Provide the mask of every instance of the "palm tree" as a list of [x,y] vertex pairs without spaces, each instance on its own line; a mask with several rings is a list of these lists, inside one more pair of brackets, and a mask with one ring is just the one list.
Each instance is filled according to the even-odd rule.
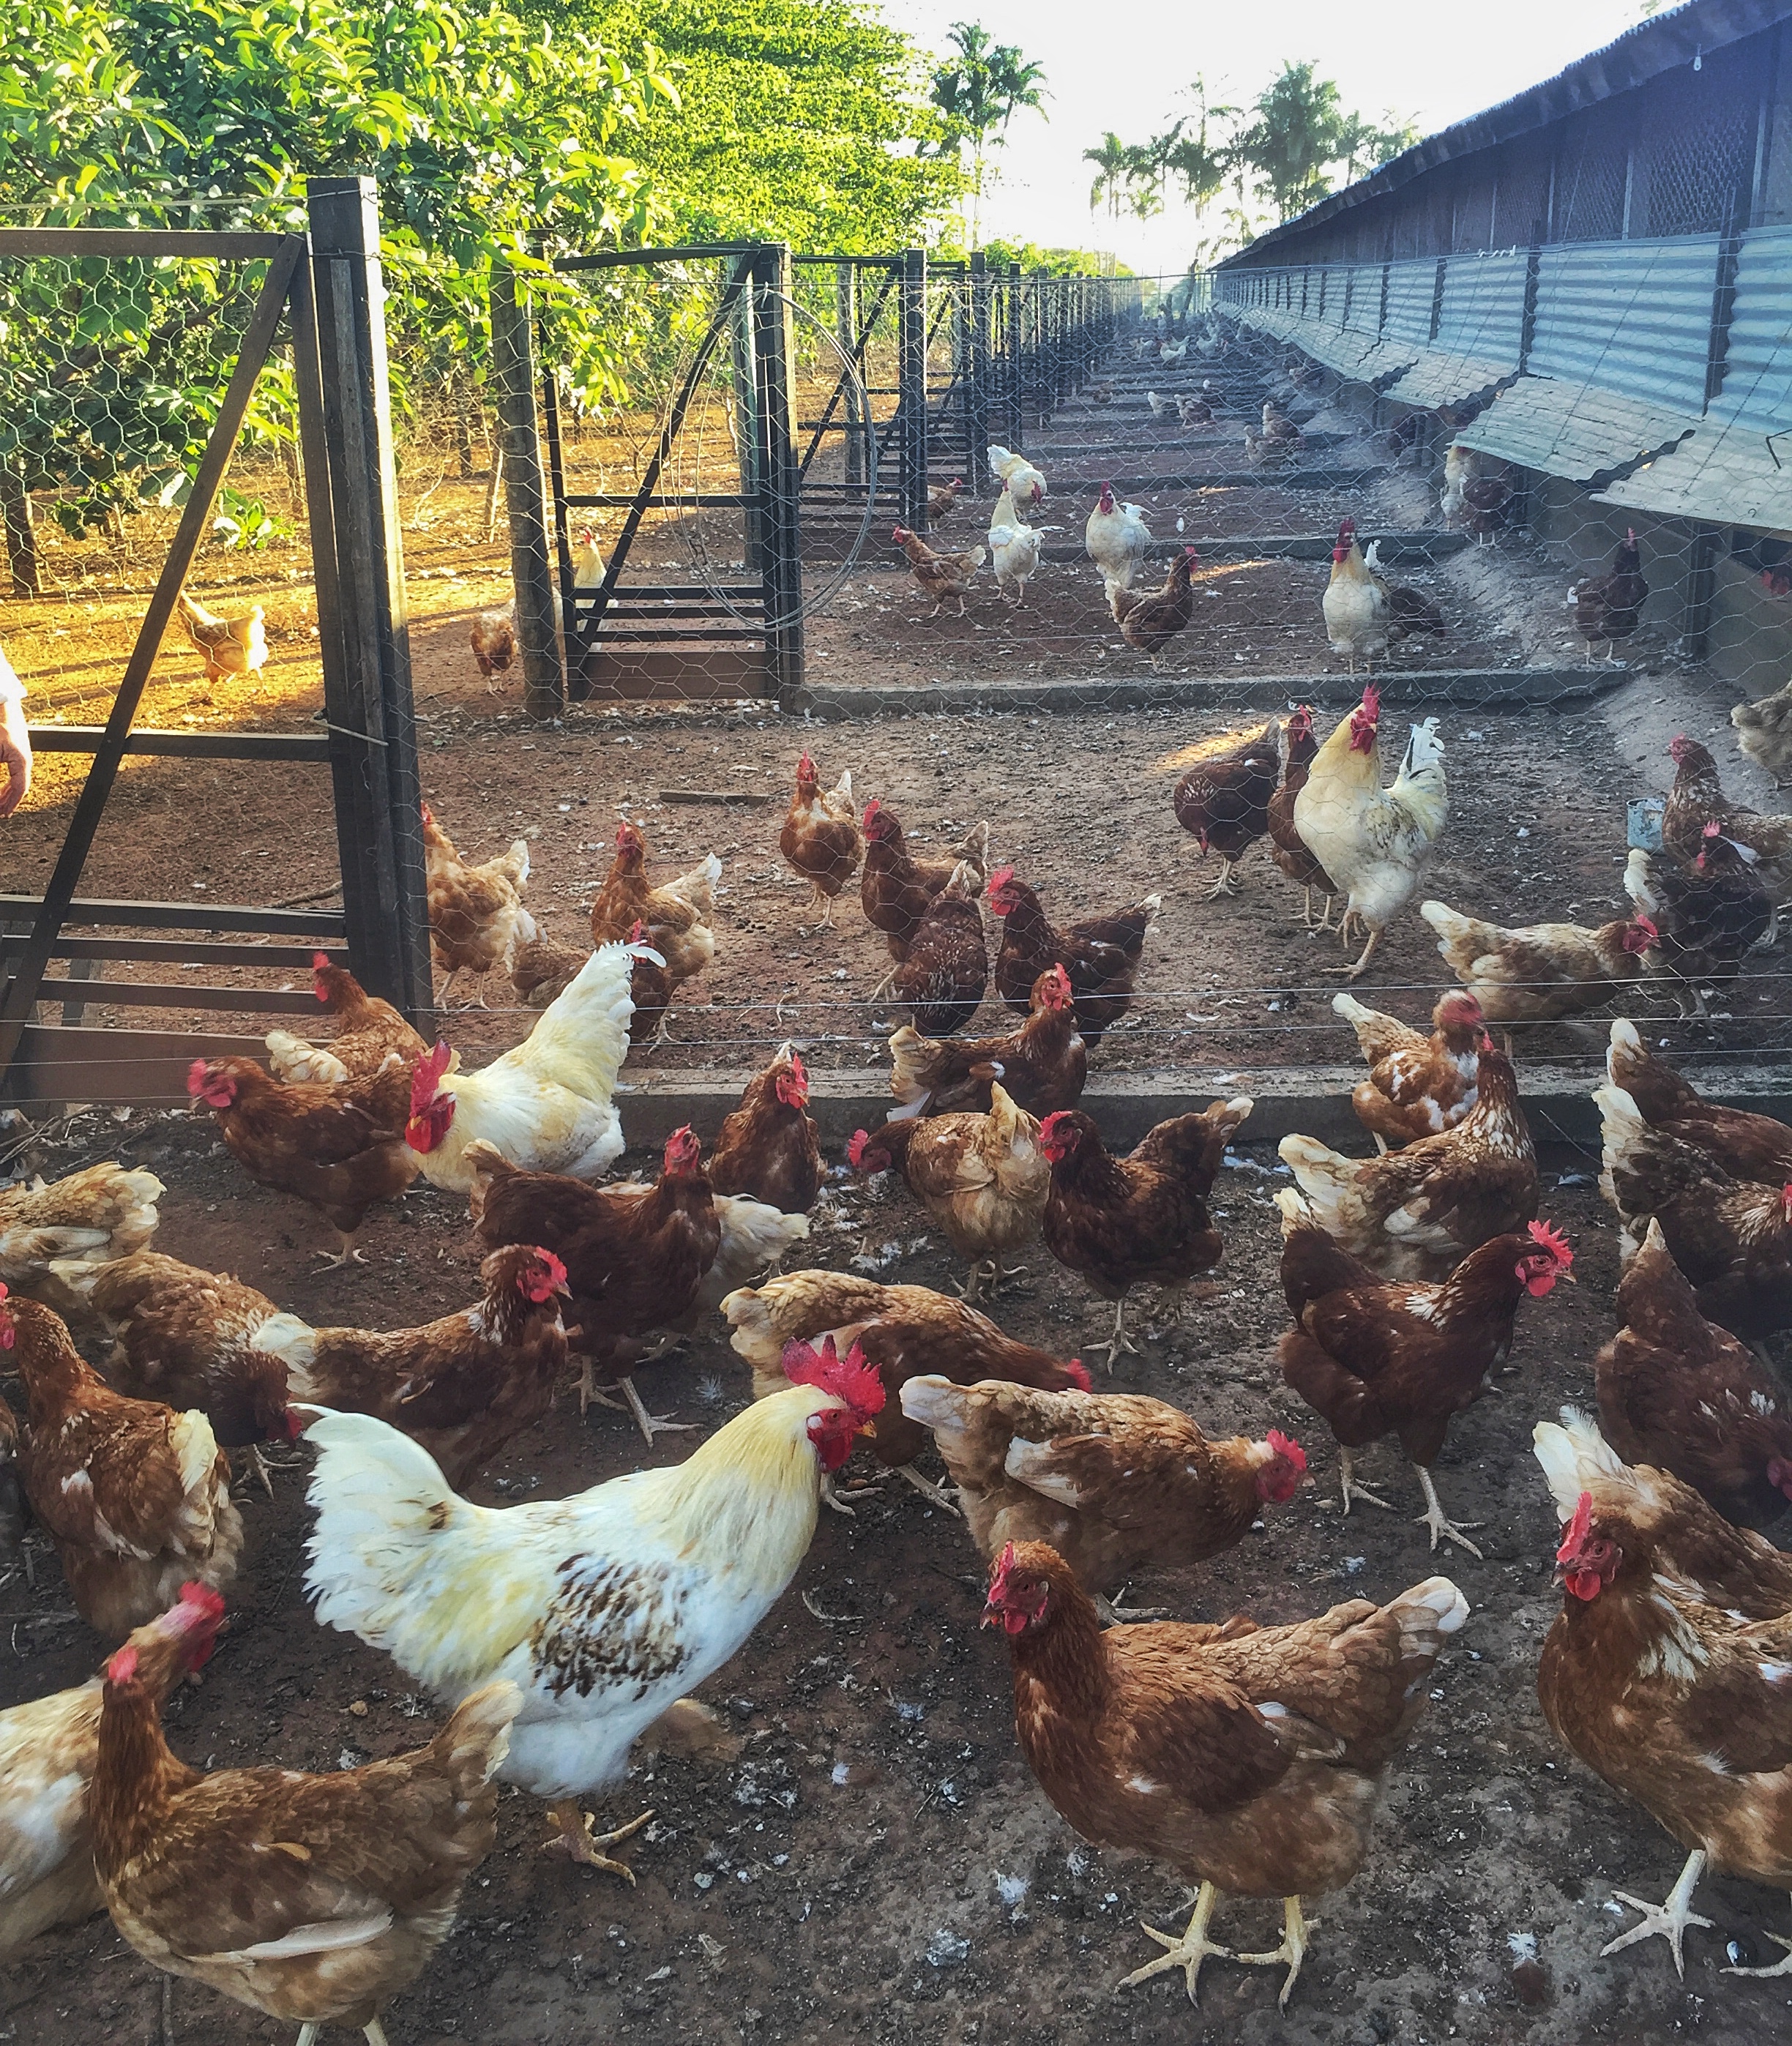
[[977,245],[989,149],[1004,144],[1009,122],[1022,108],[1043,111],[1044,75],[1042,66],[1026,60],[1018,45],[994,44],[981,25],[960,22],[952,26],[948,39],[956,54],[954,59],[937,68],[932,79],[932,100],[944,117],[947,146],[956,151],[967,141],[971,148],[972,199],[971,245]]
[[1315,63],[1289,61],[1253,104],[1257,118],[1239,138],[1239,152],[1257,173],[1284,222],[1325,196],[1330,187],[1325,167],[1342,159],[1353,138],[1335,83],[1317,78]]
[[1096,165],[1098,172],[1090,189],[1089,207],[1092,216],[1106,200],[1110,218],[1118,219],[1130,152],[1115,132],[1108,131],[1098,147],[1083,151],[1083,160]]

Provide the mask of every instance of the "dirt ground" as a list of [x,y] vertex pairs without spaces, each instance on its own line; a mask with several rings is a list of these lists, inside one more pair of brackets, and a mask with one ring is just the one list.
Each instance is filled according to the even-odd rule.
[[[1664,1897],[1682,1857],[1651,1820],[1558,1750],[1535,1705],[1535,1656],[1558,1601],[1550,1586],[1554,1522],[1528,1442],[1533,1421],[1590,1393],[1590,1361],[1609,1330],[1616,1245],[1583,1155],[1547,1157],[1544,1209],[1574,1239],[1579,1284],[1525,1307],[1503,1392],[1455,1422],[1437,1475],[1449,1511],[1485,1524],[1485,1558],[1426,1554],[1417,1488],[1390,1444],[1370,1452],[1366,1471],[1402,1510],[1338,1513],[1335,1451],[1323,1426],[1280,1384],[1273,1162],[1245,1149],[1217,1192],[1226,1261],[1173,1324],[1144,1299],[1144,1356],[1122,1361],[1114,1384],[1172,1399],[1218,1432],[1280,1424],[1307,1444],[1316,1483],[1203,1571],[1139,1580],[1131,1596],[1192,1618],[1244,1611],[1281,1622],[1358,1595],[1382,1599],[1440,1568],[1461,1585],[1474,1612],[1439,1667],[1428,1710],[1392,1776],[1368,1863],[1353,1886],[1312,1909],[1321,1925],[1285,2019],[1270,1971],[1211,1961],[1197,2013],[1173,1976],[1115,1996],[1112,1985],[1155,1952],[1136,1922],[1179,1923],[1187,1908],[1176,1877],[1137,1858],[1085,1848],[1049,1809],[1016,1749],[1003,1650],[979,1627],[980,1573],[964,1530],[898,1480],[821,1527],[796,1583],[735,1662],[705,1689],[743,1743],[731,1764],[640,1758],[628,1787],[601,1808],[606,1824],[655,1811],[631,1847],[637,1888],[536,1853],[540,1815],[520,1793],[505,1793],[497,1849],[469,1886],[458,1928],[433,1966],[388,2013],[393,2046],[568,2046],[587,2040],[814,2042],[844,2032],[885,2045],[1045,2046],[1060,2039],[1358,2046],[1360,2042],[1664,2042],[1686,2032],[1733,2046],[1784,2033],[1788,1988],[1721,1975],[1726,1940],[1770,1960],[1786,1900],[1744,1882],[1708,1880],[1698,1901],[1718,1930],[1690,1935],[1683,1987],[1657,1942],[1601,1961],[1597,1948],[1620,1928],[1612,1887]],[[168,1716],[176,1751],[204,1767],[271,1762],[322,1772],[419,1744],[438,1722],[435,1709],[387,1659],[314,1623],[303,1595],[303,1473],[241,1494],[250,1538],[230,1631],[203,1679]],[[307,1318],[402,1326],[472,1297],[474,1253],[460,1206],[425,1187],[369,1219],[367,1267],[321,1276],[311,1268],[311,1218],[245,1181],[203,1123],[136,1117],[124,1128],[92,1118],[33,1161],[53,1173],[108,1154],[153,1167],[169,1184],[158,1248],[245,1276]],[[99,2039],[161,2046],[160,1980],[100,1919],[41,1938],[0,1986],[0,2040],[57,2046]],[[641,1465],[681,1459],[693,1438],[662,1437],[650,1457],[624,1417],[566,1403],[472,1490],[488,1504],[566,1494]],[[57,1565],[40,1545],[37,1593],[9,1585],[1,1704],[79,1681],[102,1650],[68,1612]],[[919,1211],[863,1185],[838,1189],[812,1240],[815,1263],[844,1264],[867,1222],[901,1280],[942,1284],[951,1269]],[[651,1403],[709,1431],[743,1403],[747,1375],[714,1323],[647,1381]],[[1067,1354],[1101,1334],[1108,1311],[1042,1254],[998,1317],[1013,1332]],[[179,2046],[290,2045],[291,2029],[180,1982],[172,2009]],[[1273,1905],[1238,1901],[1223,1907],[1222,1940],[1273,1944]]]

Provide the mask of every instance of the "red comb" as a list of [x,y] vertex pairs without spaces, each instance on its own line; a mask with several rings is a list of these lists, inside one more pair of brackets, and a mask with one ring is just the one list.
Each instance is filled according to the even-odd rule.
[[128,1646],[118,1650],[106,1664],[106,1681],[114,1685],[121,1685],[133,1681],[137,1671],[138,1655],[136,1649]]
[[1566,1527],[1562,1543],[1556,1554],[1556,1561],[1559,1563],[1570,1560],[1585,1541],[1590,1530],[1592,1505],[1590,1492],[1584,1491],[1580,1494],[1574,1513]]
[[422,1114],[434,1099],[439,1082],[446,1071],[453,1053],[446,1040],[438,1040],[434,1048],[419,1059],[414,1066],[411,1106],[412,1115]]
[[[10,1314],[0,1305],[0,1349],[8,1349],[14,1346],[15,1338],[15,1328]],[[8,1288],[4,1282],[0,1282],[0,1303],[3,1303],[8,1293]]]
[[326,954],[319,950],[314,952],[311,963],[315,973],[327,968],[330,963]]
[[226,1600],[216,1589],[197,1581],[190,1581],[181,1586],[180,1604],[193,1608],[206,1620],[221,1619],[226,1608]]
[[207,1062],[203,1059],[196,1058],[190,1064],[187,1083],[187,1091],[190,1097],[196,1098],[200,1094],[206,1083]]
[[1286,1460],[1298,1471],[1304,1472],[1307,1467],[1307,1461],[1304,1451],[1296,1440],[1277,1429],[1270,1429],[1265,1439],[1272,1450]]
[[1573,1262],[1574,1253],[1564,1233],[1543,1221],[1532,1221],[1528,1226],[1528,1232],[1536,1244],[1554,1257],[1560,1268],[1566,1270]]
[[1018,1558],[1014,1543],[1011,1541],[1006,1544],[992,1571],[988,1592],[988,1601],[993,1604],[1006,1591],[1007,1577],[1017,1565]]
[[988,877],[987,886],[991,891],[1004,886],[1014,879],[1014,868],[1010,865],[1000,867]]
[[1063,1365],[1063,1369],[1079,1390],[1086,1392],[1092,1392],[1092,1384],[1089,1372],[1079,1359],[1072,1358]]
[[1371,684],[1365,686],[1363,693],[1361,708],[1372,721],[1378,720],[1381,699],[1381,691],[1379,686]]
[[647,934],[643,921],[637,917],[633,924],[628,942],[631,944],[640,944],[646,942]]
[[863,815],[863,821],[867,824],[882,807],[879,798],[873,797],[867,802]]
[[880,1411],[886,1403],[886,1391],[879,1372],[866,1363],[861,1345],[855,1341],[843,1360],[839,1355],[832,1334],[825,1336],[820,1349],[801,1339],[787,1345],[782,1356],[782,1369],[794,1384],[812,1384],[838,1397],[856,1415],[867,1418]]
[[552,1251],[537,1246],[535,1254],[542,1264],[552,1283],[556,1286],[566,1284],[567,1280],[567,1269],[562,1260]]
[[814,778],[816,771],[812,759],[805,751],[800,756],[798,770],[799,778],[806,779]]
[[792,1078],[801,1086],[807,1087],[806,1073],[799,1054],[793,1052],[790,1063],[790,1068]]
[[868,1133],[863,1129],[855,1130],[849,1141],[847,1150],[848,1161],[855,1168],[862,1168],[865,1152],[870,1141]]

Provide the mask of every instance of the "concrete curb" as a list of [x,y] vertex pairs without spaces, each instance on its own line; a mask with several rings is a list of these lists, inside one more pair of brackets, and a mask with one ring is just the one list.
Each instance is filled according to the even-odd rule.
[[[1130,1148],[1159,1121],[1205,1109],[1212,1101],[1249,1094],[1257,1105],[1242,1133],[1245,1148],[1269,1149],[1292,1132],[1311,1136],[1342,1152],[1369,1155],[1373,1145],[1350,1108],[1350,1092],[1364,1076],[1361,1065],[1295,1067],[1254,1074],[1248,1069],[1109,1074],[1091,1079],[1079,1105],[1095,1119],[1110,1146]],[[737,1106],[746,1075],[710,1071],[643,1074],[631,1083],[626,1071],[616,1099],[631,1149],[658,1150],[674,1130],[688,1123],[706,1141],[713,1137],[724,1116]],[[1536,1144],[1579,1146],[1598,1158],[1600,1120],[1589,1094],[1605,1078],[1603,1060],[1589,1060],[1584,1065],[1527,1065],[1522,1073],[1524,1104]],[[812,1075],[809,1108],[830,1154],[842,1149],[855,1129],[878,1126],[896,1104],[889,1093],[887,1068],[861,1068]],[[1728,1091],[1708,1097],[1724,1105],[1786,1118],[1792,1112],[1792,1067],[1757,1067],[1728,1076]]]
[[[809,688],[797,697],[790,708],[813,718],[836,721],[884,716],[1129,711],[1180,707],[1202,709],[1218,706],[1280,709],[1296,702],[1344,707],[1358,701],[1365,677],[1341,674],[1292,676],[1152,677],[1118,674],[1103,678],[1006,682],[971,681],[899,688]],[[1617,667],[1384,671],[1376,675],[1385,705],[1446,708],[1516,707],[1593,699],[1637,677],[1634,670]]]

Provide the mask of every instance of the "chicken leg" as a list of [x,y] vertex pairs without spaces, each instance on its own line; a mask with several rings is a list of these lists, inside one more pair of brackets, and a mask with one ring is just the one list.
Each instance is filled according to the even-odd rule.
[[1140,1354],[1138,1346],[1128,1338],[1125,1327],[1125,1296],[1123,1293],[1115,1300],[1115,1310],[1112,1334],[1107,1341],[1088,1345],[1091,1353],[1106,1353],[1106,1370],[1111,1375],[1115,1358],[1119,1354]]
[[1683,1935],[1688,1925],[1711,1929],[1712,1921],[1690,1911],[1691,1899],[1708,1859],[1705,1850],[1695,1849],[1690,1852],[1679,1877],[1666,1899],[1659,1906],[1627,1893],[1614,1890],[1613,1898],[1643,1913],[1641,1921],[1609,1942],[1600,1951],[1601,1959],[1657,1933],[1670,1940],[1678,1976],[1684,1980]]
[[1190,2002],[1198,2005],[1198,1982],[1202,1963],[1209,1955],[1234,1959],[1234,1951],[1208,1942],[1207,1932],[1221,1894],[1212,1882],[1202,1882],[1193,1913],[1180,1940],[1141,1920],[1141,1929],[1167,1950],[1117,1983],[1116,1990],[1131,1987],[1172,1967],[1183,1967]]
[[941,1508],[954,1517],[963,1519],[964,1515],[948,1488],[943,1484],[937,1485],[915,1471],[911,1465],[906,1464],[896,1467],[898,1475],[910,1483],[927,1500],[929,1504]]
[[1342,968],[1336,967],[1327,970],[1331,974],[1341,975],[1347,980],[1354,981],[1363,973],[1378,944],[1381,934],[1379,931],[1371,929],[1362,953],[1353,965]]
[[1392,1503],[1371,1492],[1354,1481],[1354,1455],[1352,1450],[1340,1446],[1340,1478],[1344,1515],[1349,1515],[1353,1496],[1369,1504],[1388,1511],[1394,1511]]
[[1426,1524],[1430,1531],[1430,1549],[1435,1553],[1439,1538],[1454,1542],[1480,1560],[1485,1560],[1478,1547],[1466,1538],[1466,1529],[1479,1527],[1485,1523],[1454,1523],[1444,1515],[1431,1473],[1424,1465],[1415,1465],[1426,1498],[1426,1512],[1417,1519],[1417,1524]]
[[1288,1970],[1278,1996],[1278,2007],[1284,2011],[1299,1975],[1306,1950],[1307,1931],[1317,1928],[1320,1921],[1314,1921],[1310,1927],[1304,1920],[1298,1895],[1284,1897],[1284,1931],[1281,1944],[1273,1951],[1253,1954],[1238,1953],[1233,1956],[1245,1964],[1271,1966],[1287,1963]]
[[1765,1967],[1726,1967],[1722,1972],[1758,1978],[1778,1977],[1792,1974],[1792,1941],[1776,1934],[1767,1933],[1766,1936],[1786,1950],[1786,1955],[1780,1962]]
[[543,1851],[566,1851],[574,1862],[616,1874],[634,1887],[636,1881],[631,1867],[598,1851],[601,1847],[627,1839],[650,1822],[655,1815],[651,1809],[622,1827],[598,1836],[593,1833],[594,1816],[581,1811],[577,1797],[550,1802],[547,1812],[554,1828],[543,1843]]
[[[324,2028],[321,2022],[313,2021],[302,2025],[295,2046],[319,2046]],[[362,2029],[369,2046],[390,2046],[379,2018],[374,2017]]]
[[362,1264],[366,1262],[365,1253],[355,1245],[355,1231],[338,1229],[340,1248],[336,1253],[319,1249],[312,1253],[324,1260],[319,1271],[338,1269],[351,1262]]
[[1242,892],[1242,884],[1234,878],[1235,862],[1230,857],[1222,855],[1221,872],[1216,882],[1203,899],[1208,901],[1218,900],[1223,896],[1231,896]]

